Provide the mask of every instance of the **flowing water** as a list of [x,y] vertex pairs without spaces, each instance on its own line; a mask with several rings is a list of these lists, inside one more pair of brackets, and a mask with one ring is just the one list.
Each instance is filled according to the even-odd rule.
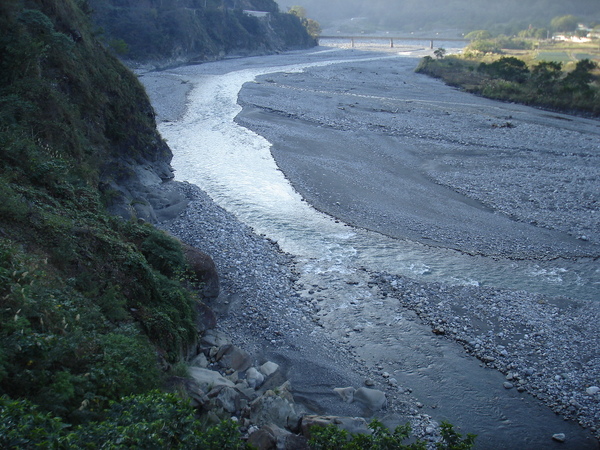
[[[362,284],[348,283],[364,267],[372,271],[385,271],[422,280],[467,285],[501,287],[553,294],[568,294],[591,300],[598,287],[599,269],[591,263],[568,261],[542,262],[512,261],[465,255],[453,250],[425,246],[414,242],[389,238],[380,234],[350,227],[312,208],[292,187],[278,168],[270,152],[270,143],[259,135],[236,124],[233,120],[242,109],[237,103],[237,96],[244,83],[253,81],[257,76],[274,72],[296,72],[312,65],[336,64],[349,57],[344,52],[323,51],[304,55],[302,64],[283,65],[276,58],[250,58],[244,62],[225,62],[178,69],[175,73],[193,84],[185,114],[180,120],[161,123],[159,130],[173,150],[176,179],[198,185],[218,203],[256,231],[277,242],[282,250],[295,256],[302,271],[301,281],[340,293],[336,307],[338,316],[327,325],[341,328],[352,301],[361,302],[374,298],[371,291]],[[378,364],[377,360],[369,361],[371,355],[407,353],[405,349],[414,349],[400,362],[387,357],[390,372],[398,373],[399,381],[412,387],[419,398],[439,402],[431,407],[471,429],[475,427],[485,448],[496,448],[493,442],[510,442],[511,436],[519,434],[522,443],[532,436],[527,448],[551,448],[553,444],[538,446],[540,436],[548,437],[562,421],[534,401],[525,402],[514,391],[492,394],[503,381],[502,374],[482,368],[477,360],[466,357],[458,345],[434,337],[412,317],[400,317],[391,301],[376,299],[381,316],[394,318],[394,327],[383,330],[369,329],[377,334],[370,340],[365,329],[365,345],[359,351],[365,364]],[[376,58],[395,57],[399,55],[387,55]],[[434,416],[435,410],[426,410]]]
[[309,66],[336,63],[335,59],[306,64],[270,67],[261,67],[211,75],[200,75],[196,86],[189,98],[189,109],[182,121],[162,124],[160,131],[174,150],[173,166],[176,170],[176,179],[198,185],[222,206],[261,233],[276,241],[284,251],[311,261],[317,271],[342,271],[358,267],[410,276],[429,281],[497,287],[556,295],[566,295],[583,299],[596,299],[600,280],[600,268],[592,261],[518,261],[467,255],[454,250],[426,246],[414,242],[389,238],[380,234],[348,227],[315,210],[302,199],[278,169],[270,153],[270,143],[259,135],[236,124],[233,119],[242,109],[237,103],[237,95],[244,83],[254,80],[256,76],[273,72],[294,72]]

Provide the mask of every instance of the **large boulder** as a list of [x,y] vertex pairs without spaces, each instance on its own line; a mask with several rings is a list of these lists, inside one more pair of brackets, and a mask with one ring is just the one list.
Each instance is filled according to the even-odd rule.
[[216,359],[224,369],[231,369],[242,372],[248,369],[252,363],[252,358],[248,353],[236,346],[229,344],[220,347],[216,355]]
[[218,372],[209,370],[204,368],[196,367],[189,367],[189,373],[190,375],[204,392],[208,392],[214,388],[220,386],[234,387],[235,385],[233,382],[225,378]]
[[264,426],[250,435],[247,443],[260,450],[307,450],[309,449],[307,441],[304,437],[296,435],[286,430],[272,424]]
[[376,411],[386,407],[387,405],[387,399],[385,393],[381,391],[368,388],[362,387],[357,389],[354,393],[354,401],[357,401],[361,403],[371,411]]
[[293,398],[290,391],[289,381],[275,390],[269,390],[255,400],[250,405],[250,421],[258,426],[264,426],[273,424],[281,428],[284,428],[294,432],[298,431],[302,414],[301,408],[293,402]]
[[201,291],[202,297],[209,299],[213,299],[218,297],[220,290],[219,278],[216,266],[211,257],[205,253],[191,246],[183,244],[183,249],[186,260],[192,272],[196,275],[197,281],[203,284]]

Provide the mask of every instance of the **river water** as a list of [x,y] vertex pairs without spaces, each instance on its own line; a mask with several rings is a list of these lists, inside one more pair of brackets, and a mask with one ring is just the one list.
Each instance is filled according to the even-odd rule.
[[[349,53],[327,50],[288,57],[251,58],[177,69],[174,73],[192,85],[185,114],[180,120],[163,122],[158,128],[174,152],[173,163],[177,180],[193,183],[209,194],[214,201],[254,229],[277,243],[283,251],[295,256],[301,270],[301,280],[304,284],[338,292],[327,309],[335,312],[325,319],[333,335],[343,335],[347,326],[344,316],[356,302],[368,301],[374,296],[362,283],[348,282],[359,278],[360,267],[375,272],[383,271],[425,281],[440,282],[455,285],[487,286],[596,300],[600,271],[592,261],[515,261],[467,255],[454,250],[428,246],[407,240],[393,239],[378,233],[351,227],[315,209],[298,194],[278,168],[271,154],[271,144],[258,134],[236,124],[234,120],[242,109],[238,104],[238,94],[245,83],[252,82],[258,76],[276,72],[296,73],[308,67],[343,63],[350,61],[402,57],[397,54],[372,56],[362,53]],[[395,329],[403,332],[383,336],[379,330],[370,342],[365,331],[365,343],[358,353],[364,363],[375,365],[385,352],[402,352],[409,348],[416,349],[402,361],[389,361],[389,370],[404,384],[411,386],[418,398],[438,402],[427,411],[433,415],[441,412],[469,431],[475,426],[484,448],[498,448],[494,443],[504,446],[515,436],[516,442],[527,442],[526,448],[549,448],[556,444],[549,440],[540,443],[540,439],[559,431],[561,420],[535,402],[525,402],[511,392],[489,393],[504,380],[501,374],[481,368],[477,360],[466,358],[459,347],[433,338],[430,330],[417,325],[414,317],[401,317],[393,312],[396,307],[376,298],[382,316],[394,314]],[[574,438],[570,448],[597,448],[583,438]],[[405,51],[404,55],[415,55],[419,52]]]
[[284,251],[311,261],[317,271],[344,271],[351,267],[361,267],[446,283],[496,287],[597,300],[600,283],[600,268],[591,260],[521,261],[465,255],[455,250],[427,246],[406,240],[391,239],[380,234],[349,227],[313,209],[292,187],[278,168],[270,152],[271,144],[261,136],[236,124],[234,119],[242,109],[237,103],[237,95],[244,84],[271,72],[295,72],[311,66],[344,62],[336,53],[320,52],[316,62],[284,66],[260,67],[224,73],[199,75],[199,83],[189,97],[191,106],[181,122],[163,124],[160,130],[175,151],[173,162],[177,179],[198,185],[222,206],[261,233],[276,241]]

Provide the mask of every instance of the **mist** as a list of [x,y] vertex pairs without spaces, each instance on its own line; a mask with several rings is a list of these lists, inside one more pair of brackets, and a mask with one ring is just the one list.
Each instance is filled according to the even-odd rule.
[[478,29],[488,29],[504,25],[507,29],[530,26],[547,27],[552,18],[562,15],[572,14],[594,25],[600,24],[600,0],[594,0],[457,0],[328,0],[277,0],[283,12],[291,6],[298,5],[305,7],[308,16],[320,22],[325,31],[346,31],[369,32],[389,30],[399,30],[410,31],[456,29],[467,31]]

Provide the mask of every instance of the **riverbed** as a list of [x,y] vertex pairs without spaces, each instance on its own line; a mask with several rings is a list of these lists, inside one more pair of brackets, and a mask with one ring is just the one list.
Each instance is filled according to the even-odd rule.
[[[259,234],[265,235],[293,259],[279,270],[288,271],[294,293],[278,292],[276,299],[257,299],[245,293],[223,318],[221,326],[234,331],[239,340],[258,347],[283,347],[278,339],[297,347],[288,354],[290,361],[309,361],[312,353],[344,361],[368,375],[387,390],[392,411],[450,421],[480,435],[480,448],[548,448],[555,444],[550,435],[568,429],[567,447],[598,448],[588,432],[556,415],[552,409],[589,427],[598,427],[598,398],[585,392],[588,387],[600,383],[597,334],[598,222],[598,122],[478,99],[413,73],[420,50],[405,50],[402,55],[321,49],[282,55],[233,60],[176,69],[142,76],[161,120],[160,130],[173,150],[176,178],[200,186],[213,200]],[[256,323],[244,329],[243,320],[253,308],[263,309],[274,326],[293,309],[295,326],[256,335]],[[223,265],[261,264],[266,255],[248,255],[221,259]],[[310,379],[297,376],[297,394],[311,402]],[[171,227],[189,238],[195,225],[187,216]],[[335,409],[335,396],[322,404]],[[315,353],[318,341],[328,349]],[[280,306],[265,309],[264,301]],[[320,395],[335,386],[323,386]]]

